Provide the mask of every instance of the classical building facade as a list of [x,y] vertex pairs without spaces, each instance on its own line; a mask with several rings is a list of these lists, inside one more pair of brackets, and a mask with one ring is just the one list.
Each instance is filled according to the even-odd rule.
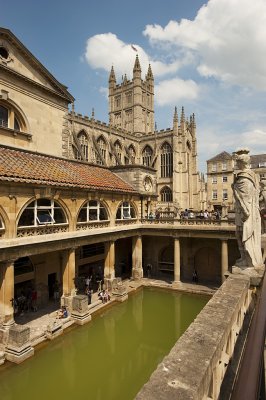
[[[226,216],[228,212],[234,210],[234,199],[232,189],[232,184],[234,180],[234,174],[238,172],[235,169],[234,155],[224,151],[207,161],[207,205],[209,210],[219,211],[222,216]],[[259,176],[261,180],[266,178],[266,154],[260,154],[258,155],[251,155],[251,167]]]
[[33,286],[37,289],[39,305],[45,304],[53,294],[55,281],[59,281],[62,298],[70,300],[75,293],[78,279],[92,274],[95,283],[100,280],[111,280],[116,277],[139,279],[144,275],[147,264],[152,264],[154,276],[167,276],[171,281],[191,280],[193,269],[197,269],[200,281],[220,283],[224,279],[224,275],[235,255],[234,227],[220,221],[196,222],[148,218],[151,212],[171,212],[174,217],[178,210],[185,208],[205,209],[204,180],[197,170],[197,155],[196,124],[194,114],[187,119],[183,109],[179,119],[175,108],[172,128],[160,131],[154,130],[154,81],[150,66],[144,80],[141,79],[141,69],[138,56],[135,63],[131,82],[125,77],[120,85],[116,83],[115,72],[111,69],[109,81],[109,124],[76,113],[73,106],[74,98],[8,29],[0,29],[0,179],[1,183],[0,206],[0,313],[1,325],[5,328],[13,324],[13,299]]

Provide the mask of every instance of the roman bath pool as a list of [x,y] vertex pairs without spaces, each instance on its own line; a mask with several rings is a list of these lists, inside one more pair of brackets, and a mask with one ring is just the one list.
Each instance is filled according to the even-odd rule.
[[50,342],[46,342],[35,349],[35,355],[20,365],[16,365],[8,362],[0,367],[0,400],[7,400],[62,400],[129,400],[133,399],[162,359],[170,350],[176,341],[187,328],[207,302],[209,298],[195,295],[162,290],[149,289],[145,288],[130,296],[127,301],[100,312],[91,322],[81,327],[71,329],[63,335]]

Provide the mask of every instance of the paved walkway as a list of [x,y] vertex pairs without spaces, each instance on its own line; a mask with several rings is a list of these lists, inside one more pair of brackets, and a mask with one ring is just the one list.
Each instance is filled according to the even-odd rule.
[[[47,329],[47,326],[53,323],[56,319],[56,311],[60,309],[60,302],[56,302],[50,301],[46,306],[39,309],[35,312],[28,312],[15,318],[16,323],[20,325],[25,325],[30,327],[30,337],[33,342],[45,340],[44,335]],[[166,288],[186,292],[211,295],[215,292],[215,288],[197,284],[185,283],[172,284],[161,280],[144,278],[139,281],[130,281],[132,280],[125,281],[129,293],[136,290],[141,286],[148,286]],[[92,310],[92,314],[96,311],[110,305],[110,302],[98,305]],[[92,296],[92,304],[98,300],[98,294],[96,291]],[[115,301],[114,297],[111,295],[111,302]]]

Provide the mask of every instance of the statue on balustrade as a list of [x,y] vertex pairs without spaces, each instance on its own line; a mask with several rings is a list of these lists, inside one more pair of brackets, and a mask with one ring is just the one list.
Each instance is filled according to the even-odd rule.
[[250,157],[248,149],[242,149],[235,152],[236,168],[239,172],[236,175],[232,185],[235,201],[235,212],[236,236],[241,257],[235,263],[236,266],[242,269],[251,268],[261,268],[263,265],[261,247],[261,221],[259,205],[259,198],[260,192],[259,177],[255,172],[250,169]]

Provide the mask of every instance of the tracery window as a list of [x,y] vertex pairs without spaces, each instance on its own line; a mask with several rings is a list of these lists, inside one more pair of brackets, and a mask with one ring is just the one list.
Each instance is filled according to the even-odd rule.
[[170,145],[168,143],[164,143],[161,149],[161,177],[172,177],[173,169],[173,158],[172,149]]
[[161,201],[164,202],[171,202],[172,200],[172,191],[168,186],[164,186],[166,187],[163,187],[160,193],[161,193]]
[[120,219],[118,220],[125,219],[131,219],[136,218],[136,215],[135,210],[133,206],[130,202],[122,202],[118,208],[116,215],[116,219]]
[[119,141],[116,141],[114,145],[116,153],[120,161],[121,161],[122,157],[122,149],[120,144]]
[[135,164],[136,155],[135,150],[133,146],[134,145],[130,145],[128,149],[129,153],[130,161],[131,164]]
[[22,213],[19,220],[18,225],[19,227],[47,225],[60,224],[67,222],[65,214],[62,208],[56,201],[48,199],[38,199],[31,202],[25,209]]
[[[101,155],[105,162],[106,162],[106,143],[105,141],[101,136],[97,141],[101,154]],[[100,162],[96,162],[99,164],[103,164],[103,161],[99,159]]]
[[97,221],[108,220],[108,216],[107,211],[103,203],[97,200],[90,200],[84,204],[80,210],[78,217],[77,222],[82,222]]
[[[77,136],[79,141],[82,153],[83,154],[86,161],[88,161],[88,141],[87,134],[83,131],[81,131]],[[78,159],[81,159],[81,156],[78,156]]]
[[142,157],[143,165],[150,166],[151,166],[152,157],[153,153],[153,151],[151,147],[147,145],[144,149],[142,153]]

